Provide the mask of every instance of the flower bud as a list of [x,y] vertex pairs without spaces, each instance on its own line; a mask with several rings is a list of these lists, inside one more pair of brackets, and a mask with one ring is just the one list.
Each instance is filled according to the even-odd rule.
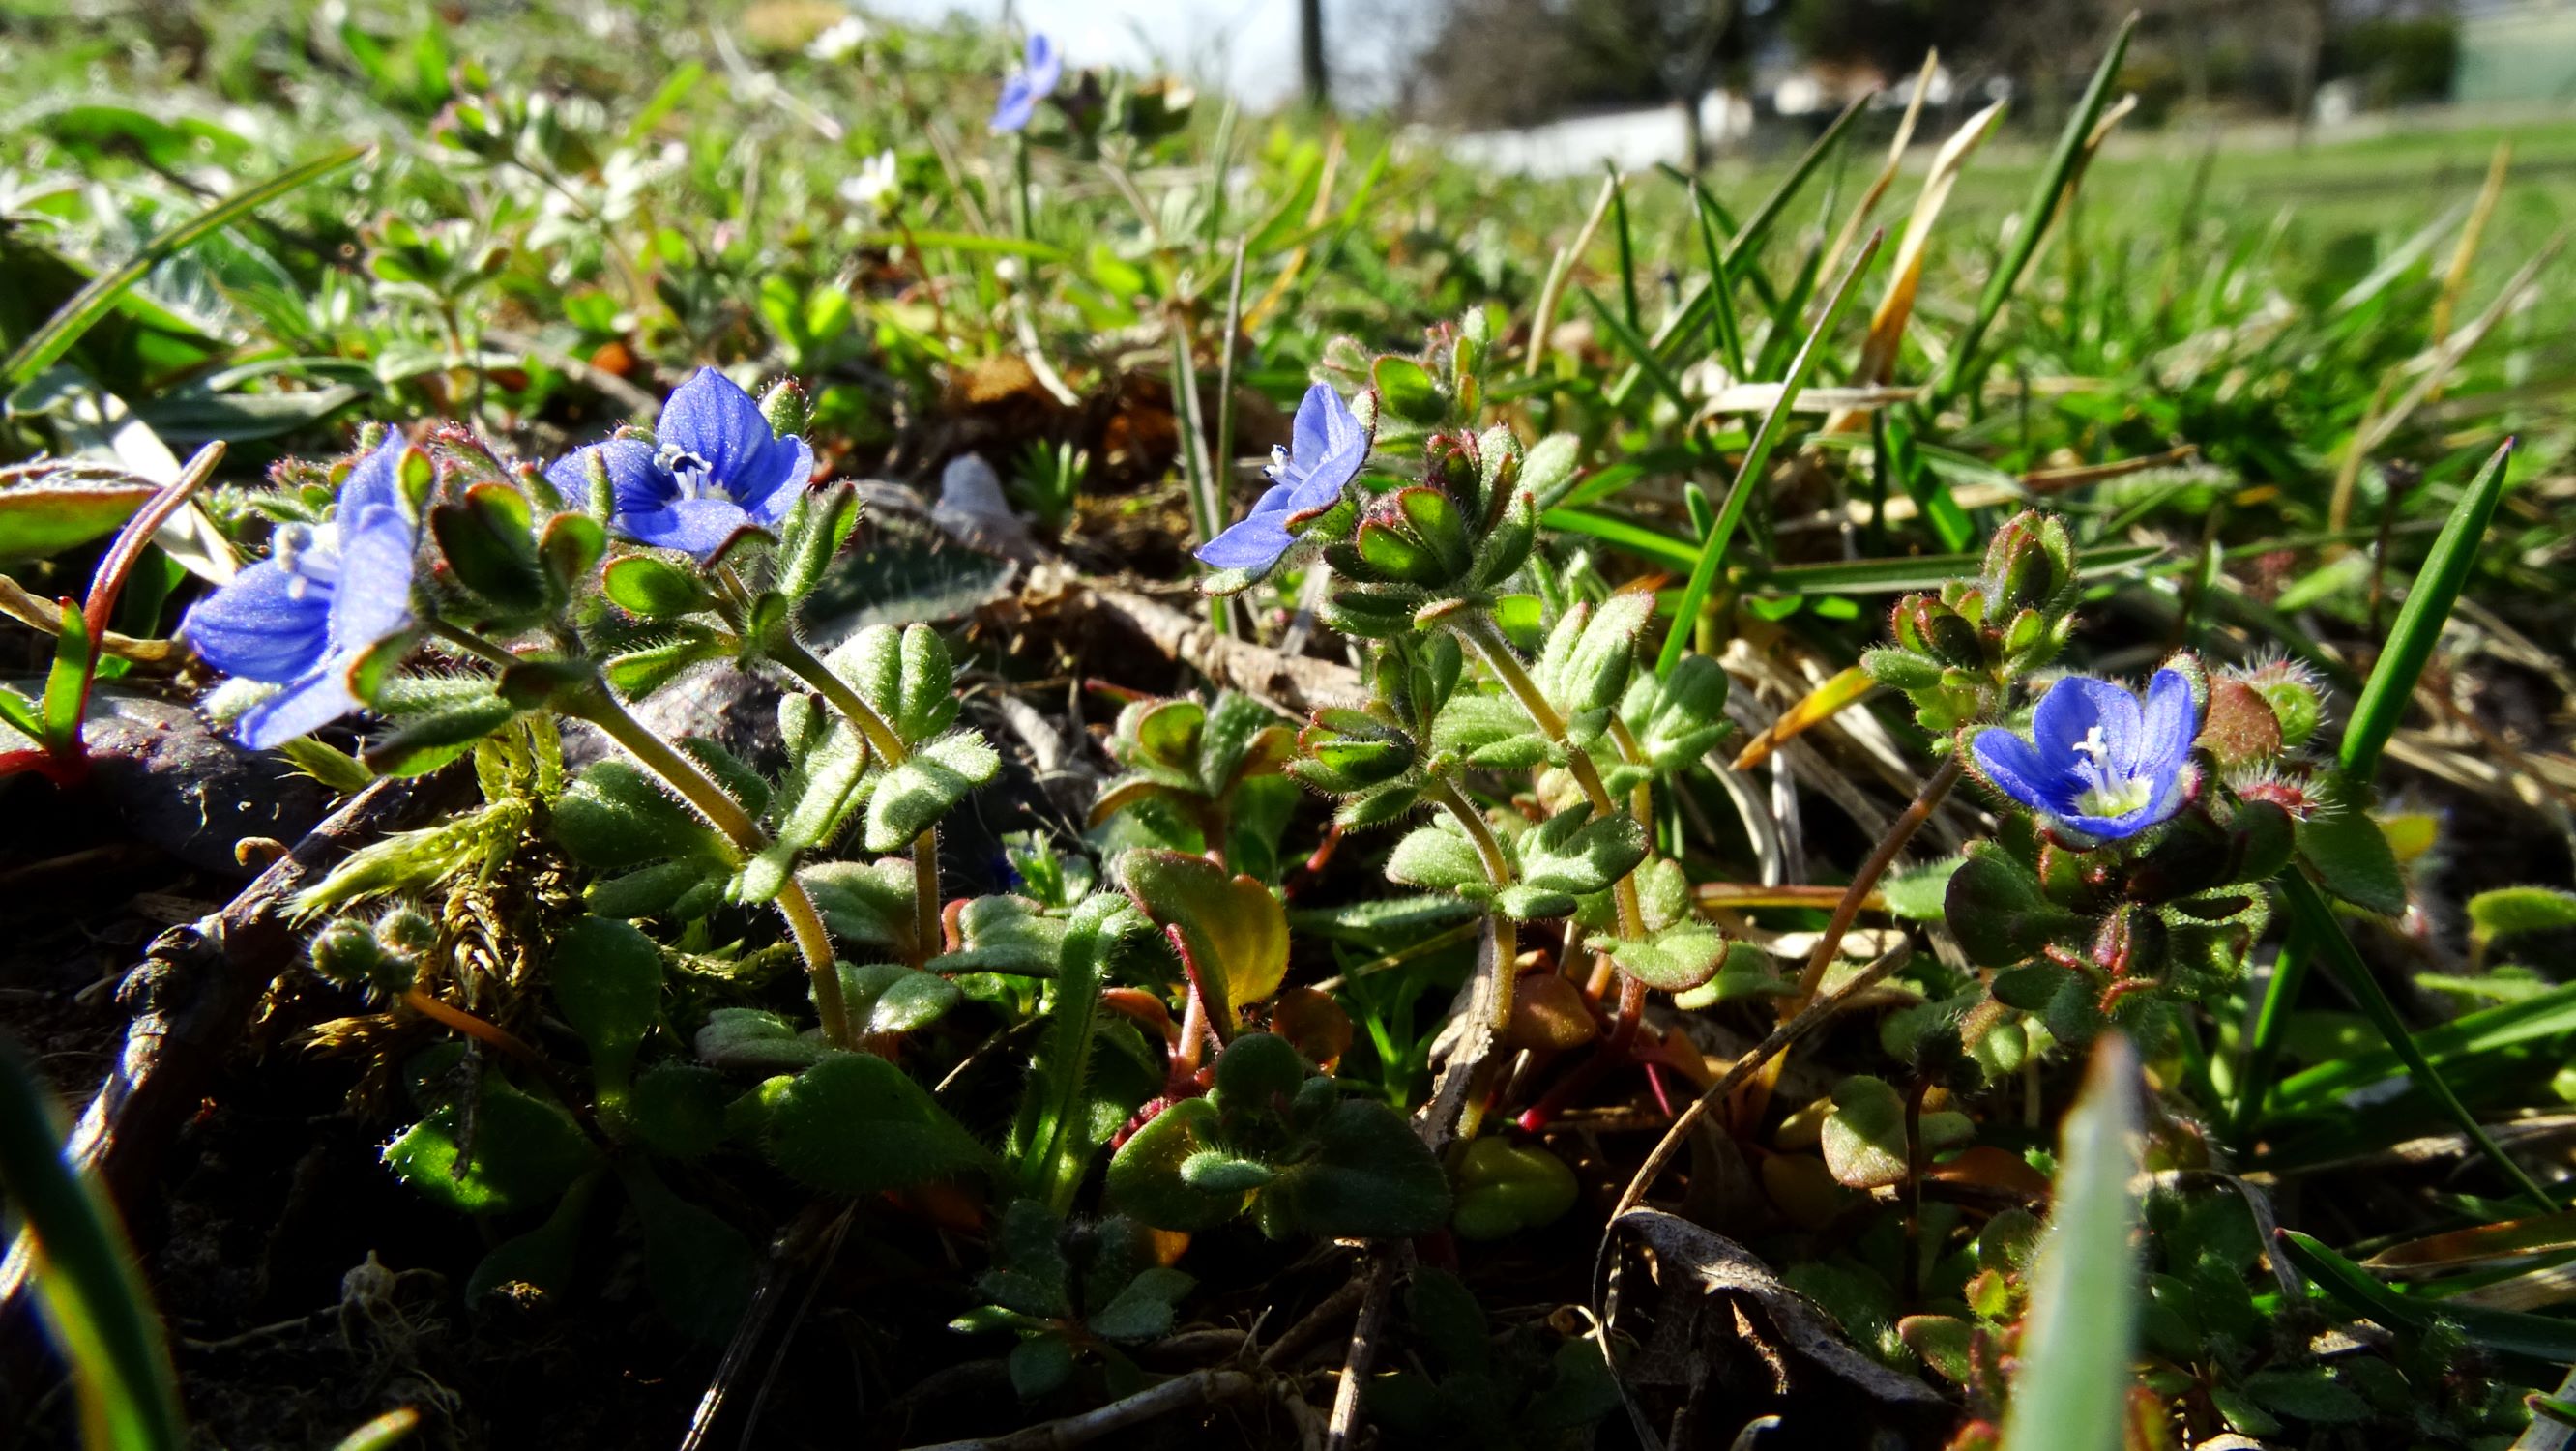
[[2074,559],[2071,539],[2062,520],[2028,509],[1999,528],[1990,542],[1983,571],[1993,614],[2000,616],[2028,608],[2046,608],[2074,579]]
[[794,379],[780,379],[760,399],[760,410],[775,436],[782,438],[802,436],[809,425],[810,412],[808,402],[800,385]]
[[1908,633],[1921,642],[1916,648],[1947,665],[1963,669],[1982,669],[1986,660],[1983,640],[1977,628],[1956,612],[1924,595],[1909,598],[1902,635]]
[[2281,750],[2295,750],[2305,743],[2319,727],[2324,713],[2323,688],[2314,671],[2303,662],[2282,658],[2260,662],[2229,673],[2262,697],[2277,719]]
[[2269,701],[2252,686],[2238,679],[2222,678],[2212,683],[2206,716],[2197,744],[2211,754],[2222,767],[2231,769],[2271,759],[2281,751],[2283,738],[2282,723]]
[[394,907],[378,920],[373,933],[379,946],[388,955],[416,958],[427,956],[436,950],[438,943],[438,927],[425,912],[404,903]]
[[385,968],[385,956],[371,930],[363,923],[343,917],[327,924],[312,940],[309,950],[312,969],[327,980],[344,987],[370,985]]

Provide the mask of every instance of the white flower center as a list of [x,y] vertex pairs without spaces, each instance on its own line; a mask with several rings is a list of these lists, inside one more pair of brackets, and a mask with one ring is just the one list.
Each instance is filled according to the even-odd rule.
[[2090,784],[2074,798],[2074,806],[2081,814],[2105,817],[2121,817],[2146,808],[2154,801],[2156,781],[2148,776],[2121,776],[2102,770],[2089,771]]
[[659,445],[655,455],[655,463],[675,480],[680,498],[697,499],[719,495],[721,490],[713,487],[711,462],[673,443]]

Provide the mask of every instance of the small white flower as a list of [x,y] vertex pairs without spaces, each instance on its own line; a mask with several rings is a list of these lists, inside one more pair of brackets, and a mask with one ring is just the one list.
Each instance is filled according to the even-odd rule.
[[879,207],[892,197],[898,186],[896,155],[890,148],[863,162],[858,172],[841,183],[838,192],[845,201],[859,207]]
[[825,29],[807,47],[806,54],[814,60],[831,64],[843,63],[853,58],[870,35],[870,28],[865,20],[855,14],[849,14]]

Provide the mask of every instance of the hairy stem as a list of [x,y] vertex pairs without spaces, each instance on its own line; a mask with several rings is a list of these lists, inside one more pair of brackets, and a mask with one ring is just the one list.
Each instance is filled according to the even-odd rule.
[[[771,657],[797,679],[815,690],[861,733],[887,769],[903,764],[910,752],[888,722],[846,682],[801,643],[791,638],[777,642],[769,649]],[[915,952],[911,967],[921,968],[942,942],[940,922],[941,890],[938,862],[938,833],[936,825],[924,829],[913,843],[912,856],[915,879],[914,928]]]
[[[603,684],[572,695],[564,706],[566,713],[591,722],[629,752],[639,764],[665,782],[745,856],[757,854],[771,843],[740,804],[690,758],[637,721]],[[827,1039],[836,1047],[851,1049],[857,1044],[846,1009],[834,954],[822,918],[802,884],[790,873],[776,900],[808,973]]]
[[[1434,778],[1424,792],[1428,799],[1451,814],[1474,846],[1491,885],[1499,891],[1513,884],[1510,863],[1486,820],[1449,781]],[[1515,964],[1518,954],[1516,921],[1497,908],[1488,911],[1493,924],[1495,968],[1493,982],[1489,985],[1487,1022],[1496,1034],[1506,1031],[1511,1017],[1515,988]]]
[[[1487,616],[1473,614],[1455,628],[1548,740],[1566,751],[1569,769],[1596,814],[1605,817],[1620,811],[1589,753],[1569,742],[1566,722],[1533,680],[1514,649]],[[1632,872],[1612,886],[1622,936],[1634,939],[1644,935],[1642,908]]]

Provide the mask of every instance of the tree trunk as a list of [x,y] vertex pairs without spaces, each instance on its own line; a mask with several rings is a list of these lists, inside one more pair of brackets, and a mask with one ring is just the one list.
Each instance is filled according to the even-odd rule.
[[1324,25],[1322,0],[1300,0],[1300,59],[1305,96],[1309,105],[1319,110],[1329,106],[1329,74],[1324,51]]

